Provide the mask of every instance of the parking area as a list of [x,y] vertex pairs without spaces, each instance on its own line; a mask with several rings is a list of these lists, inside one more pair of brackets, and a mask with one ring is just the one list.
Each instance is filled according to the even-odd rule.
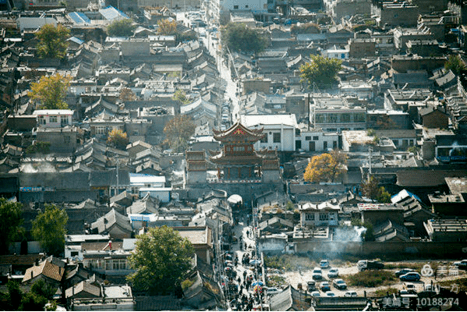
[[[388,262],[384,263],[387,268],[383,269],[394,274],[394,282],[384,286],[374,287],[359,287],[347,285],[346,289],[339,289],[334,282],[337,278],[348,282],[348,277],[359,273],[356,263],[351,263],[335,265],[330,260],[328,268],[320,268],[322,273],[320,278],[316,279],[317,275],[315,269],[287,271],[283,273],[286,283],[292,285],[294,288],[306,290],[310,293],[307,286],[309,281],[315,281],[316,287],[315,292],[319,292],[319,296],[325,296],[325,291],[320,287],[322,282],[327,282],[330,286],[329,290],[337,296],[346,296],[346,292],[354,292],[359,296],[374,296],[378,290],[384,291],[389,289],[393,290],[395,289],[403,293],[420,292],[427,289],[434,288],[438,282],[451,281],[455,284],[455,280],[466,277],[466,272],[462,270],[454,269],[452,261],[442,261],[436,264],[436,270],[433,270],[432,276],[426,276],[420,275],[420,280],[402,280],[396,274],[396,272],[403,273],[411,273],[402,271],[404,264],[410,264],[410,262],[399,263],[395,262]],[[420,273],[421,270],[411,270]],[[337,277],[335,274],[336,268],[338,272]],[[421,263],[419,261],[415,262],[413,263]],[[441,273],[435,274],[437,272]]]

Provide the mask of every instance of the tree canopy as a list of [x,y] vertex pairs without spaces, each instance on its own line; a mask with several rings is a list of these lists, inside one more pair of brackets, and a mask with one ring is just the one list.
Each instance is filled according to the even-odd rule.
[[[44,311],[45,306],[55,293],[57,289],[48,284],[43,280],[39,278],[32,286],[29,292],[23,293],[18,282],[11,280],[6,284],[8,291],[6,294],[0,294],[0,298],[5,304],[2,308],[12,311]],[[47,308],[47,311],[56,310],[56,304],[53,309]]]
[[467,67],[459,55],[449,55],[448,59],[445,63],[444,67],[448,70],[450,69],[454,73],[457,75],[459,75],[462,70],[466,70],[467,68]]
[[157,22],[158,26],[157,33],[160,35],[176,35],[177,33],[177,23],[175,20],[163,19],[162,19]]
[[133,20],[131,19],[118,19],[109,24],[107,28],[107,33],[109,36],[122,37],[128,37],[132,35],[135,28],[133,24]]
[[166,138],[165,142],[170,146],[173,151],[178,152],[184,152],[187,147],[187,142],[190,138],[195,132],[196,126],[193,122],[192,118],[188,116],[184,115],[177,115],[165,125],[164,131]]
[[318,87],[325,88],[330,86],[337,81],[337,73],[341,70],[342,61],[337,59],[329,58],[324,57],[319,55],[311,55],[311,62],[303,65],[300,68],[301,75],[302,81],[306,81],[308,83],[310,90],[315,83]]
[[119,149],[125,149],[128,144],[129,140],[126,133],[119,129],[113,129],[108,133],[107,144],[111,145]]
[[0,238],[0,254],[8,254],[9,247],[10,243],[21,237],[24,233],[24,229],[20,226],[23,224],[22,212],[21,207],[22,207],[21,203],[8,202],[5,198],[0,198]]
[[310,182],[333,182],[341,175],[347,171],[345,165],[347,162],[347,155],[338,150],[334,150],[330,153],[324,153],[320,155],[313,156],[311,160],[307,166],[304,175],[304,180]]
[[135,289],[141,291],[145,291],[154,294],[166,294],[175,290],[176,284],[180,283],[181,279],[191,267],[191,259],[194,254],[194,248],[189,240],[181,237],[179,233],[172,228],[165,226],[157,228],[150,228],[147,234],[137,236],[136,246],[135,250],[128,259],[131,268],[137,271],[129,276],[128,280],[132,282]]
[[40,30],[36,32],[35,36],[39,41],[37,47],[37,51],[40,57],[45,58],[45,57],[62,59],[65,58],[68,45],[67,39],[70,35],[70,30],[67,28],[59,24],[56,27],[52,24],[47,24],[42,26]]
[[123,88],[120,93],[119,98],[120,100],[125,101],[134,101],[138,100],[138,96],[129,88]]
[[221,28],[221,32],[222,44],[230,49],[230,51],[245,52],[249,52],[258,53],[262,51],[267,47],[268,43],[268,39],[266,35],[258,30],[253,28],[248,27],[246,24],[240,23],[229,23]]
[[172,99],[181,103],[182,104],[188,104],[190,101],[187,96],[185,91],[178,89],[177,89],[174,94],[172,98]]
[[27,94],[31,99],[40,101],[41,105],[40,106],[41,109],[68,109],[68,104],[64,100],[66,96],[70,83],[71,78],[67,76],[63,76],[58,73],[52,76],[44,76],[37,82],[31,83],[31,89],[32,91]]
[[32,234],[35,239],[39,241],[42,248],[44,248],[47,253],[58,257],[64,250],[66,230],[66,226],[68,219],[67,213],[64,209],[60,209],[54,205],[45,204],[45,212],[40,212],[32,223]]
[[382,203],[390,203],[391,196],[389,192],[387,192],[383,186],[379,187],[379,179],[378,179],[373,176],[371,176],[369,180],[362,182],[361,186],[362,194],[367,197],[374,201],[375,200]]

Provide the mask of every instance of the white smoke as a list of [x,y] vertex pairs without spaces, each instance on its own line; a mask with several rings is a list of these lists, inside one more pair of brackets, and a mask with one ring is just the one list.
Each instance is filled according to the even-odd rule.
[[337,228],[334,230],[333,241],[338,241],[357,242],[362,242],[363,240],[363,235],[366,231],[367,230],[365,227],[361,226],[355,226],[351,227],[341,227]]

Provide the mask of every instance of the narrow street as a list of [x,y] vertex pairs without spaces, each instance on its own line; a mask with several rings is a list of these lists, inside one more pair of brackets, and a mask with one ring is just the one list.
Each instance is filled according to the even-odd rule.
[[[264,285],[262,275],[261,259],[257,253],[253,228],[249,223],[245,215],[233,228],[234,237],[238,240],[231,245],[230,253],[232,258],[231,263],[228,259],[224,263],[226,267],[230,267],[234,270],[229,275],[229,287],[225,287],[225,295],[230,308],[233,310],[255,310],[260,304],[260,302],[264,304],[265,298],[263,295],[263,289]],[[232,266],[229,266],[230,262]]]

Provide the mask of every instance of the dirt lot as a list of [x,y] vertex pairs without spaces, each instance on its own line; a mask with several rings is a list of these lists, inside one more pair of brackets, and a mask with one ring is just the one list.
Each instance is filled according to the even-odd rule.
[[[446,275],[438,275],[436,280],[435,280],[434,276],[430,277],[424,277],[418,282],[414,282],[417,292],[422,291],[425,284],[430,284],[431,282],[452,280],[454,285],[456,279],[465,278],[467,275],[465,271],[459,270],[457,276],[455,270],[449,270],[452,261],[433,261],[429,262],[425,261],[386,262],[384,262],[386,267],[390,267],[389,271],[395,272],[400,269],[406,267],[415,267],[420,274],[421,270],[416,268],[423,268],[424,265],[429,264],[435,271],[443,273],[443,265],[446,270]],[[312,280],[312,270],[301,270],[301,272],[297,271],[293,271],[285,272],[284,276],[286,277],[287,282],[296,288],[300,282],[306,288],[306,282]],[[347,289],[356,291],[359,296],[363,296],[365,291],[368,296],[374,296],[376,290],[383,290],[389,288],[395,288],[399,290],[404,289],[404,282],[397,280],[395,283],[387,286],[368,288],[370,287],[350,287]],[[333,261],[331,260],[331,267],[339,269],[339,278],[343,278],[345,281],[345,276],[353,275],[358,273],[356,263],[352,264],[348,262],[336,261],[341,265],[333,265]],[[338,296],[343,296],[346,291],[338,290],[331,286],[331,290]],[[329,281],[332,286],[332,279],[327,278],[327,273],[330,269],[323,270],[323,281]],[[320,281],[317,281],[317,288],[319,286]],[[451,271],[452,276],[448,276]],[[435,269],[439,267],[438,271]]]

